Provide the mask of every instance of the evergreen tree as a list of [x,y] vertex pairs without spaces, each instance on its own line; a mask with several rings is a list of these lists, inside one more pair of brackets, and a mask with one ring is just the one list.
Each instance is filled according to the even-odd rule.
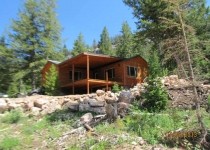
[[155,78],[163,76],[163,70],[161,66],[158,54],[156,50],[151,50],[150,52],[149,63],[148,61],[149,65],[149,76],[151,79],[155,79]]
[[195,34],[196,38],[193,39],[194,43],[192,45],[194,50],[195,56],[193,56],[194,64],[195,68],[194,68],[196,76],[200,79],[210,79],[210,25],[208,24],[210,21],[210,10],[206,5],[206,1],[204,0],[192,0],[191,3],[191,8],[187,16],[183,16],[185,17],[184,19],[186,23],[187,24],[192,25],[195,30]]
[[66,59],[68,59],[71,55],[71,54],[66,45],[65,43],[63,47],[61,50],[62,53],[64,57],[63,60]]
[[59,91],[58,87],[59,89],[58,82],[58,73],[57,69],[55,65],[51,65],[51,66],[48,72],[46,73],[45,78],[44,85],[43,85],[45,89],[45,93],[48,95],[58,95],[58,89]]
[[[195,72],[200,79],[202,75],[204,78],[209,76],[209,47],[209,27],[207,22],[209,22],[209,9],[206,8],[205,4],[205,0],[176,0],[172,1],[162,0],[124,0],[125,4],[126,4],[132,8],[134,16],[138,19],[137,26],[138,27],[137,40],[135,43],[139,42],[143,39],[148,41],[153,44],[155,49],[157,49],[161,59],[161,64],[168,68],[171,72],[179,74],[182,78],[188,76],[189,71],[188,64],[186,65],[187,54],[180,52],[184,50],[183,43],[183,34],[181,25],[179,17],[177,14],[181,11],[181,16],[183,20],[185,29],[187,36],[188,46],[190,49],[190,54],[194,61],[193,62]],[[179,4],[179,9],[175,8]]]
[[41,72],[40,74],[41,69],[46,62],[47,59],[57,59],[61,56],[59,52],[60,44],[60,26],[56,17],[55,8],[55,4],[56,4],[55,0],[25,0],[24,8],[20,11],[18,20],[13,20],[12,26],[11,39],[11,46],[15,53],[15,57],[19,59],[18,65],[19,65],[18,71],[21,79],[25,79],[23,84],[30,85],[30,89],[35,89],[40,84],[41,76]]
[[111,39],[110,39],[108,31],[106,27],[104,27],[104,28],[101,35],[100,34],[99,48],[102,54],[111,55],[113,55],[112,46]]
[[87,47],[84,41],[84,38],[81,32],[76,40],[75,40],[73,49],[71,53],[74,57],[75,56],[83,52],[86,52],[87,51]]
[[127,22],[124,22],[122,25],[122,29],[121,31],[122,35],[120,36],[119,43],[118,43],[116,48],[117,52],[116,53],[118,57],[127,58],[131,57],[132,55],[133,57],[133,36],[130,28]]
[[133,50],[132,52],[133,56],[139,55],[144,58],[147,62],[149,61],[150,53],[151,49],[153,49],[154,43],[151,41],[147,39],[144,39],[144,40],[138,37],[138,33],[134,33],[133,42]]
[[4,93],[6,93],[8,89],[10,82],[11,84],[12,79],[12,75],[13,67],[15,67],[14,59],[11,49],[8,48],[5,40],[5,37],[1,37],[0,40],[0,91]]

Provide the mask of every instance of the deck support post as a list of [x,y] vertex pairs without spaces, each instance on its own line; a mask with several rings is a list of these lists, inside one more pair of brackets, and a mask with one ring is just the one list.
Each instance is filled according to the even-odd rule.
[[127,69],[125,65],[125,63],[123,63],[123,84],[125,87],[126,83],[126,69]]
[[87,93],[88,95],[90,91],[89,88],[90,88],[89,85],[89,70],[90,72],[89,67],[89,55],[87,55]]
[[108,91],[108,71],[106,69],[106,91]]
[[75,72],[74,74],[75,71],[74,64],[72,64],[72,84],[73,82],[72,89],[72,94],[76,93],[75,92],[74,89],[75,91],[74,82],[74,76]]

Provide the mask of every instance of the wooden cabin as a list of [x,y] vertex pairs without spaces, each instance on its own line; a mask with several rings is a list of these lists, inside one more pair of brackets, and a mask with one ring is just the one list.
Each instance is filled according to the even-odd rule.
[[86,93],[95,92],[97,89],[110,90],[112,86],[116,83],[126,88],[129,88],[137,84],[142,82],[147,75],[148,66],[146,61],[142,57],[138,56],[133,57],[128,59],[126,59],[99,54],[95,54],[84,52],[74,57],[57,64],[52,61],[48,61],[44,67],[42,71],[42,78],[44,79],[45,74],[49,70],[50,64],[56,64],[58,69],[59,75],[59,84],[62,91],[66,94],[82,94]]

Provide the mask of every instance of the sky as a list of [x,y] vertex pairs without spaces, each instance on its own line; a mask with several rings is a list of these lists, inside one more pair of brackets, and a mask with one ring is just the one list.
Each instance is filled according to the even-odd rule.
[[[136,31],[135,19],[132,14],[132,10],[121,1],[123,0],[57,0],[57,8],[56,10],[58,19],[62,28],[62,35],[63,43],[66,44],[68,49],[72,49],[74,41],[75,41],[80,33],[82,33],[86,44],[92,45],[94,39],[99,42],[100,36],[104,27],[106,26],[109,32],[110,37],[120,34],[121,29],[123,21],[127,21],[132,31]],[[0,0],[0,35],[7,35],[11,31],[10,27],[12,19],[18,19],[18,11],[22,9],[24,0]],[[210,5],[210,0],[206,0],[209,7]]]
[[[62,28],[62,35],[63,43],[66,44],[68,49],[72,49],[74,41],[75,41],[80,33],[82,33],[84,37],[85,43],[91,45],[93,44],[93,40],[100,41],[100,35],[104,27],[106,26],[109,32],[110,37],[120,34],[121,29],[123,21],[127,21],[133,32],[136,28],[135,21],[136,21],[132,14],[132,10],[121,1],[123,0],[57,0],[57,6],[56,10],[58,19]],[[7,35],[11,30],[10,26],[11,26],[12,19],[18,19],[18,11],[22,9],[23,7],[24,0],[1,0],[0,7],[0,35]]]

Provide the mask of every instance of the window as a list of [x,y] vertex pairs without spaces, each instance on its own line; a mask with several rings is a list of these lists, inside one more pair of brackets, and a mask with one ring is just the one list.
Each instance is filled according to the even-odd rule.
[[127,72],[128,76],[135,77],[137,77],[137,67],[135,67],[127,66]]
[[[82,79],[82,72],[78,71],[75,71],[74,74],[74,79],[75,81],[78,80]],[[69,71],[69,79],[72,80],[73,80],[72,73],[72,71]]]
[[[106,70],[108,73],[108,79],[116,77],[115,76],[115,69],[113,67],[112,69],[108,69]],[[106,71],[105,73],[105,78],[106,76]]]

